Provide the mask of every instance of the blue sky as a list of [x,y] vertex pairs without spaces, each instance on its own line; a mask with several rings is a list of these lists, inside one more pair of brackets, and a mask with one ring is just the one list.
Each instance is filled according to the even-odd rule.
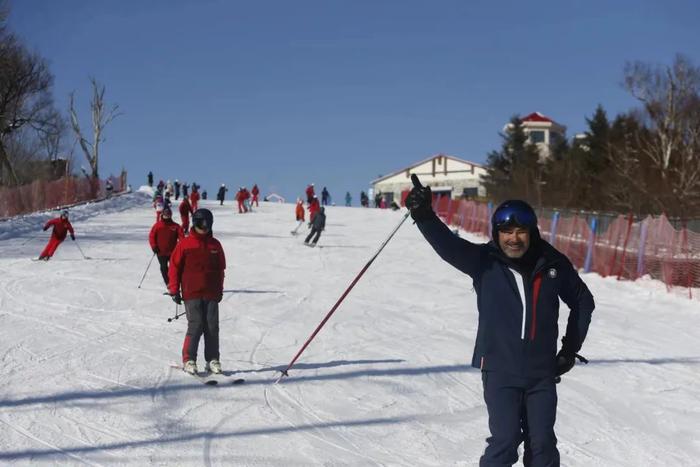
[[[567,126],[569,136],[585,129],[585,120],[600,102],[612,115],[637,105],[620,85],[626,60],[670,63],[676,53],[684,53],[700,66],[700,1],[542,1],[538,2],[330,0],[296,1],[153,0],[145,1],[12,0],[9,26],[48,61],[55,76],[54,94],[59,108],[66,110],[68,92],[75,91],[80,113],[87,119],[91,75],[107,86],[107,101],[119,104],[123,113],[107,130],[101,165],[102,175],[126,168],[133,186],[142,184],[149,169],[159,178],[195,181],[212,193],[221,182],[233,187],[258,183],[263,193],[275,192],[292,199],[300,196],[308,183],[327,187],[337,201],[349,190],[356,202],[371,180],[439,152],[482,163],[488,152],[500,145],[499,131],[511,115],[541,111]],[[82,154],[76,152],[77,163],[85,164]]]

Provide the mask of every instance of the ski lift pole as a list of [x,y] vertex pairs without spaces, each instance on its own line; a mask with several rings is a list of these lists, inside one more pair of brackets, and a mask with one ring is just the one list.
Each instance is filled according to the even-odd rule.
[[147,266],[147,267],[137,288],[141,288],[141,286],[144,280],[152,262],[156,255],[156,253],[154,252]]
[[388,237],[381,245],[375,254],[370,259],[356,276],[337,301],[321,322],[316,328],[304,344],[299,350],[285,369],[281,371],[281,374],[276,381],[277,384],[284,376],[288,376],[288,372],[315,337],[334,313],[345,298],[374,261],[410,215],[410,211],[403,216],[401,220]]

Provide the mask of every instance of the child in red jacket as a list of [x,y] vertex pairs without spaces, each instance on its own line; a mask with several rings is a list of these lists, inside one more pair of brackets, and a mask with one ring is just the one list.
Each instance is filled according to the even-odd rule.
[[168,288],[173,301],[179,304],[184,301],[188,326],[182,350],[183,370],[191,374],[197,374],[196,358],[200,337],[204,334],[204,353],[206,364],[205,370],[217,374],[222,372],[221,368],[219,346],[219,314],[218,305],[223,295],[224,272],[226,265],[224,251],[219,241],[214,238],[212,233],[213,215],[208,209],[198,209],[192,217],[193,227],[188,237],[178,243],[171,257]]
[[68,210],[63,210],[60,217],[49,220],[42,229],[45,231],[52,227],[53,227],[50,239],[38,259],[48,261],[53,255],[58,247],[65,239],[69,231],[71,238],[74,242],[75,238],[74,231],[72,226],[68,219]]

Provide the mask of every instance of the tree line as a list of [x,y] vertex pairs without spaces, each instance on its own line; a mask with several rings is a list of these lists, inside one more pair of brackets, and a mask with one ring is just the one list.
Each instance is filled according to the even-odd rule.
[[700,216],[700,68],[694,66],[688,58],[678,54],[671,65],[663,66],[636,61],[628,63],[624,68],[623,87],[638,101],[638,107],[610,118],[601,104],[587,121],[587,131],[570,141],[563,139],[550,144],[548,157],[542,157],[537,147],[531,143],[519,117],[514,116],[502,134],[502,147],[488,154],[483,182],[491,199],[498,201],[513,198],[524,199],[540,207],[550,208],[657,215],[663,213],[670,217],[688,218]]
[[7,24],[9,11],[6,2],[0,2],[0,186],[17,186],[39,179],[49,179],[71,174],[73,155],[77,144],[87,160],[90,170],[84,170],[85,177],[99,178],[100,143],[104,140],[104,129],[119,113],[118,106],[105,104],[105,86],[91,77],[92,97],[90,102],[91,124],[91,135],[86,135],[81,128],[75,104],[74,92],[70,94],[69,108],[66,115],[56,107],[52,92],[54,78],[45,59],[36,52],[30,51],[20,38],[11,32]]

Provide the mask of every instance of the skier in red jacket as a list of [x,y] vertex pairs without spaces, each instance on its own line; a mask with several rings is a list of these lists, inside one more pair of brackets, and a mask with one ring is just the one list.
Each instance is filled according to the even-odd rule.
[[246,192],[244,188],[245,187],[240,187],[238,192],[237,192],[235,196],[235,198],[236,202],[237,200],[239,213],[242,213],[247,212],[247,208],[246,208],[244,203],[246,198]]
[[251,191],[252,196],[251,207],[254,203],[258,208],[259,206],[258,198],[259,196],[259,189],[257,185],[258,184],[254,184]]
[[314,188],[314,184],[312,183],[306,187],[307,202],[309,204],[311,204],[313,199],[315,195]]
[[71,238],[74,242],[75,238],[74,231],[72,226],[68,219],[68,210],[63,210],[60,217],[49,220],[44,226],[42,230],[46,231],[51,227],[53,227],[50,239],[38,259],[48,261],[53,255],[58,247],[65,239],[69,231]]
[[218,304],[222,298],[223,292],[224,272],[226,265],[224,251],[219,241],[214,238],[212,233],[213,215],[208,209],[198,209],[192,217],[193,227],[190,235],[178,243],[172,255],[169,271],[169,294],[178,305],[184,301],[188,326],[182,349],[183,370],[191,374],[197,374],[196,358],[200,337],[204,334],[204,353],[206,364],[205,370],[214,373],[221,373],[219,345],[219,321]]
[[197,210],[198,208],[198,202],[200,198],[200,195],[198,189],[193,186],[192,192],[190,196],[190,201],[193,212]]
[[189,231],[189,217],[194,211],[191,206],[189,202],[189,196],[184,196],[182,201],[179,206],[179,211],[181,218],[181,224],[183,231],[186,235]]
[[161,219],[152,226],[149,236],[149,243],[152,250],[158,257],[161,274],[167,287],[168,284],[168,268],[171,255],[178,242],[184,238],[184,234],[182,228],[172,220],[172,212],[170,208],[164,208],[161,214]]
[[314,195],[308,207],[309,213],[309,226],[313,223],[315,215],[319,212],[320,208],[320,204],[318,198]]

